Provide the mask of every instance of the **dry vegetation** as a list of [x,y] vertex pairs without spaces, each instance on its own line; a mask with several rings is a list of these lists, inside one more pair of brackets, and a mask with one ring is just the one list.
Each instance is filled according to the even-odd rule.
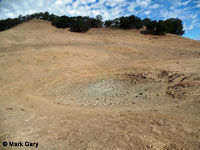
[[55,149],[72,150],[82,149],[101,150],[109,149],[114,150],[135,150],[139,149],[166,150],[182,149],[189,150],[196,150],[200,149],[200,55],[200,42],[169,34],[162,36],[143,35],[137,30],[130,30],[92,29],[86,33],[74,33],[70,32],[66,29],[58,29],[50,25],[49,21],[33,20],[22,24],[11,29],[0,33],[0,141],[26,141],[39,142],[39,150],[47,149],[51,150]]

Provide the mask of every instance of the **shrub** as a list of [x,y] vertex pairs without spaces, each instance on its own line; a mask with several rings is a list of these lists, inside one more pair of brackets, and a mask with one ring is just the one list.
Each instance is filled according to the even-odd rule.
[[169,19],[168,19],[164,21],[166,32],[167,33],[169,33],[179,35],[183,35],[184,33],[183,27],[182,20],[181,20],[177,18],[171,18]]
[[97,15],[96,18],[89,18],[88,20],[91,28],[101,28],[103,25],[102,16],[101,15]]
[[69,17],[65,16],[60,16],[62,17],[55,17],[52,22],[52,25],[56,26],[58,28],[68,28],[70,26],[71,20]]
[[160,35],[165,33],[169,33],[179,35],[183,35],[184,33],[182,21],[179,19],[169,18],[171,19],[168,19],[164,21],[161,20],[157,22],[158,21],[150,21],[150,22],[146,20],[146,26],[147,30],[154,34]]
[[112,22],[112,27],[115,28],[119,28],[120,24],[120,19],[119,18],[115,18]]
[[145,18],[145,20],[144,18],[142,22],[144,26],[147,26],[151,21],[151,19],[147,18]]
[[142,28],[143,24],[141,19],[137,17],[132,15],[133,16],[125,17],[121,17],[120,20],[120,28],[125,29],[134,29],[132,28],[138,29]]
[[73,17],[70,25],[70,31],[75,32],[84,32],[88,31],[90,27],[89,18],[90,17],[83,17],[79,16],[77,17]]
[[109,20],[105,21],[105,24],[103,24],[107,27],[111,27],[113,22],[111,21],[113,20]]
[[166,31],[164,21],[161,20],[156,23],[156,27],[155,34],[158,35],[163,35]]
[[121,17],[120,20],[120,28],[125,29],[129,29],[133,28],[133,24],[128,17]]
[[146,26],[146,29],[151,32],[153,32],[151,33],[155,32],[157,23],[157,21],[153,21],[149,22]]
[[18,18],[10,19],[9,17],[8,19],[2,20],[0,20],[0,31],[3,31],[11,28],[23,22]]
[[96,18],[96,26],[100,28],[101,27],[103,26],[103,20],[102,22],[103,19],[101,15],[97,15]]
[[[21,16],[21,15],[17,18],[12,19],[8,18],[9,19],[0,20],[0,31],[3,31],[13,27],[19,24],[30,20],[34,18],[46,20],[52,22],[52,25],[56,26],[58,28],[66,28],[70,27],[70,31],[75,32],[85,32],[89,30],[91,28],[99,28],[103,26],[102,16],[98,15],[97,14],[96,18],[82,17],[81,16],[75,17],[62,16],[60,17],[53,14],[50,15],[48,12],[42,13],[44,12],[38,12],[40,13],[35,13],[31,15]],[[157,22],[158,21],[151,21],[148,17],[143,20],[136,16],[132,15],[132,16],[116,18],[113,20],[107,20],[104,25],[107,27],[119,28],[124,29],[139,29],[143,27],[143,25],[145,25],[147,30],[151,32],[149,33],[160,35],[165,33],[169,33],[179,35],[183,35],[184,33],[183,27],[182,20],[181,20],[177,18],[171,18],[164,21],[161,20]]]

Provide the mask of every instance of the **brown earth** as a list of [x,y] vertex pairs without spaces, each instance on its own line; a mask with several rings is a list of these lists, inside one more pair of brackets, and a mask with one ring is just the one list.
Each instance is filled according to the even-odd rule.
[[142,34],[137,30],[92,29],[86,33],[73,33],[68,31],[68,29],[58,29],[52,26],[47,22],[39,20],[33,20],[6,31],[0,33],[0,145],[0,149],[35,149],[35,147],[2,147],[2,141],[25,142],[39,142],[38,150],[85,150],[83,149],[91,150],[136,150],[140,149],[165,150],[200,150],[200,144],[200,42],[169,34],[165,36],[155,36]]

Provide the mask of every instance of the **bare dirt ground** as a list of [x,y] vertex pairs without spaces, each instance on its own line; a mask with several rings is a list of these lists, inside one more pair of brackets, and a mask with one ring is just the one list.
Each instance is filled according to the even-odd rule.
[[52,26],[47,22],[39,20],[33,20],[9,30],[0,33],[0,145],[0,149],[37,149],[34,147],[2,147],[2,141],[25,142],[39,142],[38,149],[43,150],[96,150],[143,150],[147,149],[158,150],[200,150],[200,42],[173,35],[160,36],[144,35],[136,30],[91,29],[88,33],[74,33],[70,32],[66,29],[58,29]]

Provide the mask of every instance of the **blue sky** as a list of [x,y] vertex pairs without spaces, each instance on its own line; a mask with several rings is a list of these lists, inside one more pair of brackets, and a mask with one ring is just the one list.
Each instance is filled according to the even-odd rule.
[[25,15],[34,13],[39,12],[43,12],[47,11],[54,14],[59,15],[77,16],[77,15],[94,17],[97,15],[103,15],[104,20],[111,19],[122,16],[135,15],[143,19],[147,17],[153,20],[157,20],[161,19],[163,20],[169,18],[179,18],[183,21],[185,32],[184,37],[192,38],[193,39],[200,40],[200,0],[0,0],[0,19],[11,18],[16,17],[19,15]]

